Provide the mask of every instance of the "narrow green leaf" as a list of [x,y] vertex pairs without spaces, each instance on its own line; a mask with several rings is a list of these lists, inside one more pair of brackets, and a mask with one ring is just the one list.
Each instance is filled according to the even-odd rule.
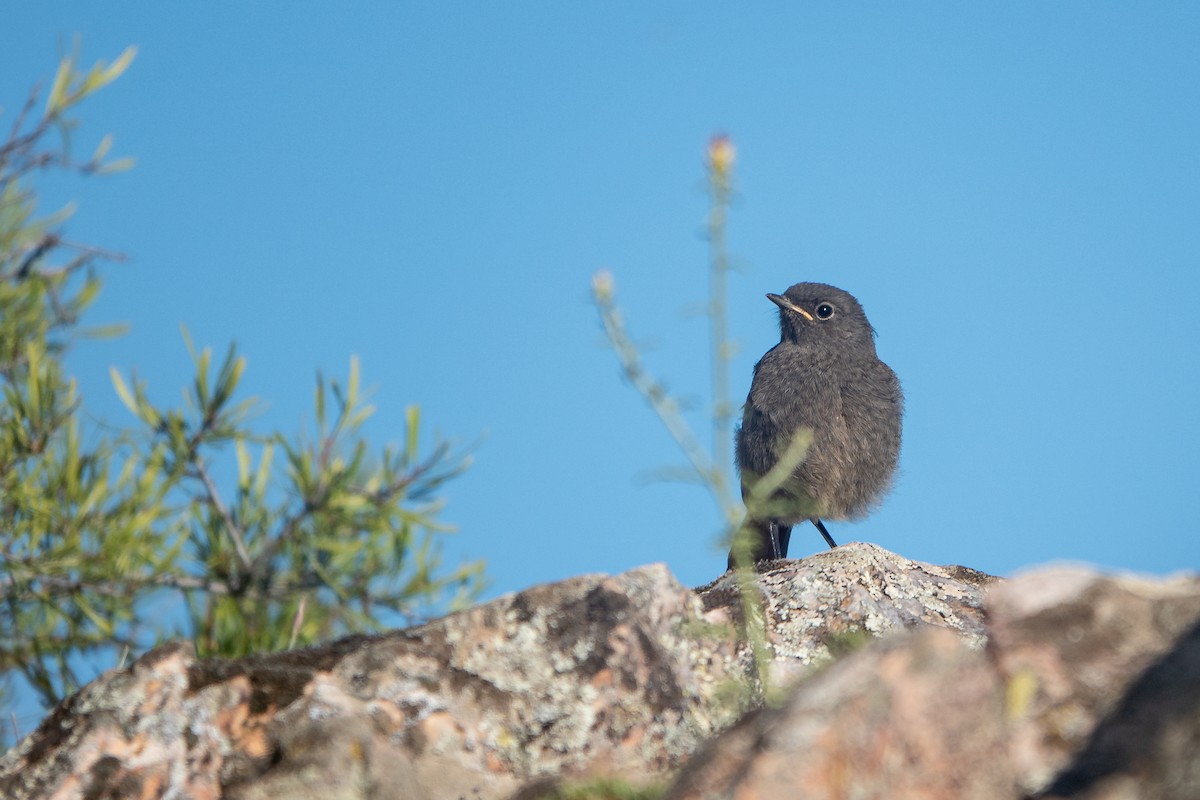
[[83,285],[72,299],[72,303],[79,312],[85,309],[92,303],[97,296],[101,288],[101,283],[100,279],[94,276],[89,276]]
[[88,72],[72,95],[72,100],[76,102],[85,98],[91,93],[102,86],[103,76],[100,63],[96,63]]
[[323,376],[318,370],[317,379],[317,383],[315,395],[315,410],[318,430],[323,431],[325,426],[325,389]]
[[41,361],[42,351],[40,346],[32,341],[26,348],[26,355],[29,373],[27,384],[27,390],[28,416],[37,420],[41,415],[41,382],[42,378],[41,371]]
[[82,519],[88,516],[100,501],[102,497],[107,491],[108,487],[107,481],[104,477],[100,477],[91,488],[86,498],[80,505],[76,516]]
[[349,379],[348,379],[346,403],[347,407],[353,407],[357,405],[357,399],[359,387],[360,375],[360,364],[358,356],[351,356],[350,363]]
[[110,366],[110,378],[119,397],[125,406],[136,416],[140,418],[142,416],[139,412],[138,405],[124,380],[115,366]]
[[367,405],[360,409],[349,418],[347,426],[351,429],[357,429],[369,418],[375,413],[376,409],[375,405]]
[[94,609],[82,594],[77,593],[74,597],[75,604],[106,637],[111,636],[113,631],[112,626],[109,620]]
[[48,96],[46,112],[46,116],[54,116],[59,112],[64,104],[64,93],[74,69],[74,63],[72,58],[68,56],[62,59],[57,70]]
[[209,394],[208,391],[208,374],[211,357],[211,349],[206,347],[200,354],[196,362],[196,376],[195,387],[198,405],[200,409],[206,409],[208,405]]
[[124,463],[120,472],[117,478],[116,485],[119,487],[123,487],[129,484],[135,469],[138,465],[138,460],[136,455],[131,455]]
[[72,420],[67,426],[63,454],[63,470],[67,493],[72,496],[77,495],[79,488],[80,458],[78,428],[76,421]]
[[103,339],[114,338],[125,335],[129,331],[130,327],[128,323],[115,323],[111,324],[94,326],[81,331],[81,335],[89,338],[98,339]]
[[161,472],[161,458],[157,458],[152,455],[142,466],[142,470],[138,477],[138,492],[139,496],[143,496],[148,495],[155,485]]
[[34,224],[38,231],[51,229],[61,225],[72,217],[78,208],[78,204],[74,201],[68,201],[63,207],[43,218],[38,219]]
[[103,164],[99,166],[95,169],[95,173],[103,175],[114,174],[130,170],[137,165],[135,157],[122,157]]
[[406,408],[405,414],[406,420],[406,458],[410,463],[416,460],[418,453],[418,431],[420,412],[418,405],[411,405]]
[[[348,513],[352,513],[363,509],[368,506],[368,502],[363,497],[353,494],[340,494],[329,499],[329,504],[332,510]],[[362,545],[356,542],[346,542],[346,545],[356,550]]]
[[180,323],[180,328],[181,334],[190,357],[195,363],[197,357],[193,341],[185,324]]
[[249,488],[250,482],[250,455],[245,445],[244,438],[239,436],[235,441],[236,458],[238,465],[238,484],[240,488],[244,490]]
[[104,70],[103,77],[103,83],[106,84],[112,82],[125,72],[134,59],[137,53],[137,46],[129,46]]
[[260,498],[264,495],[267,482],[270,476],[270,470],[274,452],[273,444],[267,443],[263,448],[259,466],[255,481],[254,490],[255,496]]
[[106,134],[101,140],[92,157],[93,164],[99,164],[107,154],[111,148],[113,142],[113,138],[112,134]]
[[226,396],[232,395],[238,385],[246,367],[246,361],[245,357],[238,357],[233,362],[232,368],[226,382],[226,386],[223,387]]

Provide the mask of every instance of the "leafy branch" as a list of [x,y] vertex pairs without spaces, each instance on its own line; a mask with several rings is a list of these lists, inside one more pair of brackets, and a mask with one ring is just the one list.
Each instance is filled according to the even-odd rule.
[[120,258],[109,250],[70,242],[62,231],[73,207],[38,218],[32,178],[47,169],[89,176],[127,168],[130,160],[106,161],[113,139],[106,135],[88,161],[72,160],[68,143],[78,124],[69,114],[84,100],[119,76],[133,60],[132,48],[112,62],[81,71],[74,56],[62,60],[39,116],[36,90],[19,111],[0,150],[0,674],[11,687],[18,678],[50,706],[79,686],[86,675],[171,635],[191,635],[202,653],[230,656],[303,644],[345,632],[376,629],[388,622],[411,620],[473,599],[483,587],[481,563],[444,566],[439,545],[450,529],[438,521],[440,487],[465,469],[470,460],[444,443],[421,446],[419,409],[407,409],[401,447],[371,448],[362,428],[374,410],[363,398],[356,358],[344,383],[316,377],[314,431],[292,436],[253,428],[257,400],[236,397],[246,364],[231,344],[220,363],[187,340],[195,375],[181,408],[155,405],[138,376],[111,369],[113,389],[135,418],[133,427],[87,426],[83,400],[62,359],[79,335],[81,317],[100,291],[95,262]]

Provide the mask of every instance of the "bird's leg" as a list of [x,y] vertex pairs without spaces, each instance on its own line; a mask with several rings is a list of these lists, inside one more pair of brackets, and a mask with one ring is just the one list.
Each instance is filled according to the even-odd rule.
[[786,558],[792,526],[784,524],[776,519],[772,519],[770,525],[770,533],[772,553],[772,558]]
[[[752,525],[758,538],[749,554],[754,563],[785,558],[789,543],[792,525],[782,523],[775,518],[764,522],[754,521]],[[727,568],[731,570],[736,568],[738,562],[735,556],[735,550],[731,548],[727,564]]]
[[828,545],[832,549],[838,546],[826,529],[820,518],[814,517],[811,520],[823,537]]

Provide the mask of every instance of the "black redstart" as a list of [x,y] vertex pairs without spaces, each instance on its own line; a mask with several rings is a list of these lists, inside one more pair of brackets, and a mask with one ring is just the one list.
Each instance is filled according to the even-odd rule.
[[781,295],[766,295],[780,310],[781,341],[756,364],[752,383],[736,438],[736,456],[744,498],[748,498],[756,480],[767,474],[787,451],[795,435],[812,436],[806,455],[769,501],[749,510],[753,539],[750,552],[753,561],[785,557],[793,524],[808,519],[817,527],[831,548],[837,546],[820,519],[856,519],[868,513],[888,488],[897,464],[901,440],[902,392],[897,376],[875,354],[874,331],[857,300],[846,291],[821,283],[797,283]]

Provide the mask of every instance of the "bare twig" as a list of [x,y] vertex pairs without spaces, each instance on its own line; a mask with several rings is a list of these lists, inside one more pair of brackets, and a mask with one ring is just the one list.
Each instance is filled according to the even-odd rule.
[[44,117],[41,121],[32,131],[24,135],[19,134],[26,120],[36,105],[41,87],[39,83],[31,92],[21,110],[16,116],[7,141],[0,148],[0,165],[13,154],[29,147],[43,136],[50,125],[50,118]]
[[603,270],[593,276],[592,292],[606,335],[618,357],[625,376],[649,404],[679,446],[690,465],[723,512],[735,568],[745,631],[754,668],[753,690],[760,699],[769,699],[772,654],[766,631],[766,612],[745,531],[753,520],[762,518],[777,491],[786,484],[795,468],[804,459],[811,441],[811,431],[797,430],[787,450],[770,472],[745,489],[746,514],[741,514],[741,505],[730,496],[733,482],[728,476],[731,463],[733,405],[729,398],[728,364],[732,351],[727,329],[726,281],[730,266],[726,246],[727,212],[732,192],[732,169],[735,151],[727,136],[717,136],[710,140],[707,165],[711,203],[706,230],[710,246],[710,295],[708,309],[712,371],[712,454],[706,453],[666,390],[643,366],[640,354],[628,335],[617,307],[612,275]]
[[[729,261],[726,243],[726,219],[732,188],[731,184],[734,147],[727,136],[717,135],[710,141],[708,156],[709,186],[712,200],[707,229],[710,252],[710,292],[709,315],[712,400],[712,457],[715,468],[713,477],[717,484],[713,490],[727,497],[730,489],[728,466],[732,461],[731,453],[733,405],[730,399],[728,369],[732,347],[728,339],[726,297],[726,289]],[[727,499],[721,505],[731,506],[734,501]]]
[[101,258],[106,260],[120,262],[126,261],[128,257],[125,253],[108,249],[67,240],[59,237],[58,242],[61,246],[69,248],[81,254],[93,257]]
[[734,524],[739,516],[737,510],[721,489],[717,469],[680,412],[678,404],[671,398],[661,383],[651,375],[642,363],[640,353],[628,335],[614,301],[613,277],[605,270],[594,275],[592,283],[593,296],[607,337],[618,357],[624,374],[638,392],[650,405],[679,447],[717,504],[722,515],[729,524]]
[[[8,138],[8,142],[14,142],[24,124],[25,120],[36,105],[37,99],[41,90],[41,84],[39,83],[34,86],[22,107],[15,118]],[[0,147],[0,159],[7,155],[7,143],[4,147]]]
[[43,236],[36,246],[31,249],[25,256],[15,272],[15,277],[19,280],[23,280],[27,278],[34,263],[61,242],[56,234],[50,233]]
[[238,557],[244,568],[250,570],[252,566],[252,561],[243,539],[243,533],[222,501],[216,486],[201,460],[198,456],[192,463],[194,476],[200,480],[205,488],[208,501],[218,513],[233,544]]
[[[88,592],[102,597],[125,598],[140,590],[148,588],[172,589],[182,591],[200,591],[216,596],[231,596],[237,594],[236,588],[224,581],[207,577],[165,573],[128,576],[118,580],[98,580],[60,575],[39,575],[27,578],[15,577],[11,574],[0,576],[0,603],[24,599],[35,586],[38,593],[53,597],[69,596],[81,592]],[[255,596],[267,599],[282,599],[297,591],[319,588],[320,582],[311,578],[256,590]]]
[[303,623],[308,598],[307,594],[301,596],[296,613],[294,617],[291,633],[287,649],[293,649],[296,642]]

